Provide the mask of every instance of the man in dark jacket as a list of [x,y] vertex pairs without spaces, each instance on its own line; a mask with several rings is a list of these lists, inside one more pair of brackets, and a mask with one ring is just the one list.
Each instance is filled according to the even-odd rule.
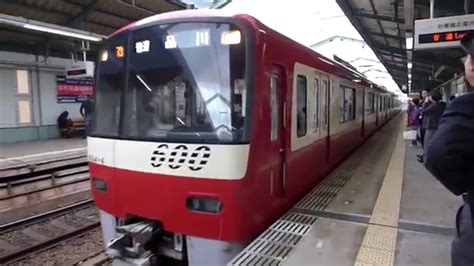
[[[431,140],[427,151],[426,168],[447,188],[456,195],[462,195],[464,200],[464,204],[458,211],[456,218],[456,224],[457,234],[452,243],[451,257],[453,266],[474,265],[474,215],[474,164],[474,93],[469,93],[458,97],[447,107],[440,121],[439,128]],[[465,36],[461,42],[468,55],[465,65],[465,75],[468,83],[467,86],[474,86],[474,32],[470,32]]]
[[[446,107],[446,103],[442,102],[442,94],[437,90],[430,91],[430,95],[426,101],[430,103],[426,105],[427,107],[423,111],[423,123],[425,127],[424,146],[424,151],[428,150],[432,138],[435,134],[439,126],[439,121]],[[422,163],[424,158],[418,158],[418,159]]]
[[80,112],[84,119],[85,128],[84,137],[87,137],[90,133],[90,132],[92,125],[92,118],[95,110],[95,106],[94,102],[90,96],[84,101],[83,101],[80,107]]
[[[419,127],[420,141],[424,152],[425,150],[425,139],[427,127],[427,121],[424,117],[424,110],[425,110],[431,105],[432,101],[429,100],[429,92],[426,90],[422,90],[421,94],[422,100],[420,103],[420,129]],[[424,153],[420,155],[417,155],[417,159],[419,162],[423,162],[424,158]]]
[[66,137],[68,138],[73,136],[74,131],[73,124],[72,120],[67,116],[69,115],[68,111],[64,111],[58,116],[57,120],[58,126],[60,130],[60,133],[62,137]]

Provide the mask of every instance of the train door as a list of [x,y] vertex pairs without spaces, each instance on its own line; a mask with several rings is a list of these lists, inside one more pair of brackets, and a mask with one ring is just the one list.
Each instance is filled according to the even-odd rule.
[[330,115],[329,111],[330,101],[330,85],[329,76],[325,75],[321,75],[321,105],[320,103],[321,109],[321,129],[320,133],[321,138],[325,140],[325,148],[326,160],[326,164],[329,163],[329,148],[330,143],[329,138],[329,131],[330,125],[329,127]]
[[283,196],[285,191],[286,179],[286,170],[285,166],[286,152],[286,132],[285,134],[286,122],[285,112],[286,106],[286,90],[284,72],[281,68],[275,66],[271,68],[270,75],[270,88],[271,132],[270,137],[271,141],[270,150],[270,154],[275,156],[271,174],[271,179],[272,195],[279,196]]
[[363,138],[365,134],[365,124],[366,114],[365,110],[366,102],[366,94],[365,89],[362,89],[362,101],[361,112],[362,116],[361,123],[361,137]]
[[377,93],[375,97],[376,105],[375,103],[376,115],[376,123],[377,129],[380,125],[380,103],[381,105],[380,101],[380,98],[378,94]]

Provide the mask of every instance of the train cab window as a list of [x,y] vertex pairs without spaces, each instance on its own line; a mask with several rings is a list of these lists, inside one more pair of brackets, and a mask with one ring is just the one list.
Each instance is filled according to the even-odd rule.
[[296,108],[297,114],[297,137],[302,137],[306,135],[307,131],[307,80],[306,76],[301,75],[297,75],[297,104]]
[[[238,42],[229,43],[221,38],[230,32],[240,32],[238,26],[226,23],[195,22],[191,23],[176,23],[153,25],[142,27],[128,33],[127,38],[118,44],[129,43],[125,59],[110,55],[106,64],[101,64],[99,73],[100,87],[98,101],[102,99],[101,109],[111,109],[104,100],[112,101],[111,96],[101,92],[105,89],[123,88],[114,90],[120,100],[120,136],[125,139],[173,142],[208,143],[219,144],[226,143],[245,143],[249,141],[249,115],[247,102],[249,73],[247,69],[247,58],[245,34],[239,35]],[[106,122],[114,114],[110,110],[108,116],[103,118]],[[120,60],[121,66],[115,62]]]
[[319,127],[320,121],[320,91],[319,80],[317,77],[315,80],[314,78],[315,90],[315,96],[314,100],[315,100],[314,106],[313,121],[313,132],[317,132]]
[[366,109],[366,113],[370,115],[371,114],[375,113],[375,94],[373,93],[368,93],[368,96]]
[[329,88],[329,84],[327,80],[324,80],[323,82],[323,86],[324,94],[323,94],[325,98],[323,100],[323,110],[322,123],[325,127],[326,126],[328,125],[328,110]]
[[[109,56],[108,60],[101,61],[98,66],[98,74],[96,84],[97,88],[95,98],[96,105],[94,121],[91,133],[96,136],[113,137],[118,137],[119,135],[120,114],[122,109],[121,104],[121,97],[125,74],[124,76],[125,63],[123,59],[112,56]],[[120,35],[112,40],[107,50],[103,51],[110,55],[115,53],[115,47],[120,45],[126,42],[126,36]]]
[[271,120],[271,135],[270,137],[271,141],[278,140],[278,130],[279,126],[278,111],[278,106],[279,102],[278,97],[278,81],[279,81],[277,76],[272,76],[270,82],[270,98]]
[[350,121],[355,119],[355,89],[345,87],[341,87],[343,91],[343,95],[340,108],[340,122],[342,123]]

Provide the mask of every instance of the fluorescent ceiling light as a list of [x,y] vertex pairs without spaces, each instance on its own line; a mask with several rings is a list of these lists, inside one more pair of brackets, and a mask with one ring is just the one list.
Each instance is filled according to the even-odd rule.
[[412,74],[408,74],[408,78],[411,79],[412,78]]
[[406,40],[406,49],[408,50],[412,50],[413,48],[413,37],[407,37]]
[[102,40],[102,38],[89,35],[85,34],[77,33],[71,31],[67,31],[59,29],[54,29],[54,28],[37,25],[29,24],[31,23],[27,23],[22,27],[29,29],[45,32],[61,35],[66,36],[72,37],[80,39],[93,41],[98,42]]
[[44,32],[75,38],[85,40],[98,42],[103,40],[107,38],[107,36],[102,35],[76,29],[39,21],[36,20],[26,19],[22,17],[12,16],[4,14],[0,14],[0,25],[4,24],[12,26],[17,27]]
[[413,65],[411,62],[407,64],[408,69],[411,69]]

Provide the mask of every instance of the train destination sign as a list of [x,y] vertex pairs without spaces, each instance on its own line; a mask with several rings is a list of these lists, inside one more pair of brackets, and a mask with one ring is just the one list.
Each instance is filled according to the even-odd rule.
[[466,33],[468,31],[456,31],[454,32],[439,32],[419,35],[418,39],[420,44],[433,43],[451,42],[456,41],[460,41]]
[[430,19],[416,20],[415,23],[414,50],[426,49],[447,48],[459,47],[459,41],[468,30],[474,30],[474,14],[467,15],[445,17]]

